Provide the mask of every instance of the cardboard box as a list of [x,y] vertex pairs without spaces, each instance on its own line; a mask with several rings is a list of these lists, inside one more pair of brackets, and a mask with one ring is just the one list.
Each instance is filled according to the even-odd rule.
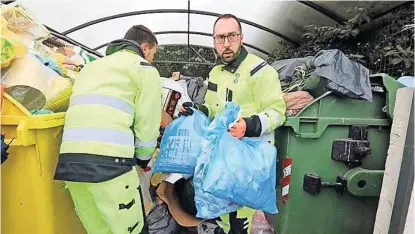
[[157,190],[157,194],[161,200],[165,202],[166,203],[171,214],[178,224],[184,227],[197,227],[205,220],[199,219],[187,213],[180,207],[178,199],[175,195],[174,190],[174,184],[169,183],[165,181],[163,181],[159,186]]

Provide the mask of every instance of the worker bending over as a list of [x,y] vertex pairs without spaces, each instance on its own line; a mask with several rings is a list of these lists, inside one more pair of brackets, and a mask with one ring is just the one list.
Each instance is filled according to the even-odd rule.
[[[218,55],[221,60],[221,64],[214,67],[209,75],[207,92],[204,105],[198,105],[190,103],[184,103],[180,113],[183,115],[190,115],[194,112],[188,107],[193,107],[201,111],[211,118],[213,118],[219,113],[224,110],[226,102],[234,102],[241,106],[241,118],[229,131],[231,135],[239,139],[243,137],[255,137],[274,144],[274,130],[285,122],[285,114],[286,108],[277,72],[262,59],[250,53],[242,46],[243,38],[241,24],[238,18],[233,15],[226,14],[219,17],[214,24],[213,33],[214,46]],[[222,227],[231,226],[223,231],[235,234],[250,233],[251,223],[255,210],[245,207],[235,212],[221,217],[222,222],[227,223]],[[232,157],[237,157],[237,155],[232,155]]]
[[137,164],[144,168],[150,160],[156,145],[161,119],[161,105],[162,91],[159,73],[151,64],[155,55],[158,42],[153,33],[146,27],[141,25],[130,28],[123,39],[114,41],[109,44],[106,51],[107,56],[86,65],[82,70],[74,85],[69,108],[66,113],[65,123],[59,159],[54,179],[66,181],[80,220],[89,234],[131,234],[147,233],[138,174],[134,168]]

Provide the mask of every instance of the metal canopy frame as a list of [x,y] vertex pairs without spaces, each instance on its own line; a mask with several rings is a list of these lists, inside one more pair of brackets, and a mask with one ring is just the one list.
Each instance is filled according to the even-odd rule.
[[[152,32],[156,35],[171,34],[186,34],[191,35],[189,34],[196,35],[200,35],[204,36],[213,37],[213,34],[209,33],[194,31],[160,31],[156,32]],[[250,48],[258,51],[266,55],[270,55],[272,54],[268,52],[255,46],[248,43],[243,42],[243,45]],[[98,50],[108,45],[111,42],[107,42],[92,49],[97,50]]]
[[[195,10],[190,10],[190,0],[188,0],[187,9],[159,9],[136,11],[117,14],[97,19],[78,25],[63,32],[62,35],[67,35],[93,25],[97,24],[115,19],[146,14],[157,14],[180,13],[187,14],[188,20],[187,31],[164,31],[154,32],[155,35],[168,34],[187,34],[187,45],[190,46],[190,35],[199,35],[211,37],[214,36],[210,33],[190,31],[190,15],[193,14],[217,17],[221,15],[221,14],[215,12]],[[348,20],[335,12],[324,7],[312,1],[304,1],[298,0],[296,1],[324,15],[334,21],[342,25]],[[298,41],[272,29],[244,19],[240,19],[241,22],[272,34],[295,45],[300,45],[299,41]],[[371,18],[375,19],[404,5],[412,2],[407,0],[406,2],[377,15],[372,15]],[[245,46],[269,56],[271,53],[251,44],[243,43]],[[110,42],[94,47],[94,51],[100,49],[106,46]]]
[[390,9],[375,15],[373,14],[369,14],[369,17],[372,19],[376,19],[385,15],[400,8],[401,7],[405,6],[406,5],[412,4],[415,2],[413,1],[407,1],[403,2],[403,3],[396,6]]
[[[67,35],[90,26],[115,19],[133,16],[149,14],[157,14],[180,13],[187,14],[188,18],[188,24],[187,31],[163,31],[155,32],[156,35],[167,34],[187,34],[187,46],[190,47],[190,35],[199,35],[211,37],[214,36],[210,33],[194,31],[190,31],[190,15],[192,14],[216,17],[220,16],[221,14],[215,12],[190,9],[190,0],[188,0],[187,9],[158,9],[135,11],[122,13],[108,16],[89,21],[69,29],[61,33],[48,27],[52,35],[62,40],[76,45],[97,56],[102,57],[103,55],[96,51],[108,45],[108,42],[92,49],[68,37]],[[322,6],[313,1],[304,1],[298,0],[296,1],[318,12],[332,20],[340,24],[344,24],[348,20],[334,11],[328,8]],[[299,41],[284,34],[254,22],[244,19],[240,19],[241,23],[243,23],[264,31],[276,36],[294,45],[300,45]],[[384,15],[404,5],[413,3],[413,1],[405,1],[405,2],[383,12],[376,14],[370,14],[370,18],[375,19]],[[251,44],[243,43],[245,46],[260,52],[265,55],[270,55],[271,53]],[[17,1],[13,0],[9,1],[5,0],[1,0],[1,4],[9,4]]]
[[11,3],[15,2],[15,0],[1,0],[0,3],[6,5],[10,4]]
[[103,57],[103,55],[97,51],[93,49],[92,49],[87,46],[72,39],[67,36],[62,34],[55,30],[45,25],[44,25],[51,33],[51,35],[62,40],[72,44],[78,46],[84,50],[99,57]]
[[326,16],[340,24],[344,25],[347,20],[348,19],[346,19],[334,12],[311,1],[303,1],[297,0],[298,2],[303,4]]
[[[115,19],[127,17],[132,16],[148,14],[155,14],[159,13],[163,14],[168,13],[180,13],[195,14],[209,16],[218,17],[222,15],[214,12],[195,10],[181,9],[156,9],[152,10],[148,10],[128,12],[109,16],[90,21],[72,28],[62,32],[63,36],[77,31],[90,26],[103,22]],[[299,42],[279,32],[273,30],[264,26],[258,24],[244,19],[240,19],[241,23],[249,25],[267,32],[279,37],[293,44],[297,45],[301,44]]]
[[[332,11],[312,1],[307,0],[305,1],[297,0],[298,2],[303,4],[330,18],[331,19],[342,25],[346,24],[344,23],[349,19],[347,19]],[[369,18],[373,20],[378,18],[391,12],[405,5],[408,5],[414,2],[412,1],[405,1],[405,2],[387,10],[383,12],[381,12],[377,14],[369,14]]]

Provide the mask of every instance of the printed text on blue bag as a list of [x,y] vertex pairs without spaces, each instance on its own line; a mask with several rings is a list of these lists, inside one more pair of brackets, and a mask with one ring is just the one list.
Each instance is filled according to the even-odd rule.
[[181,154],[181,156],[188,156],[185,154],[189,154],[191,153],[192,145],[191,139],[189,137],[189,130],[187,129],[179,129],[177,133],[177,136],[170,136],[168,139],[168,147],[169,151],[168,153],[168,157],[173,157],[179,154]]

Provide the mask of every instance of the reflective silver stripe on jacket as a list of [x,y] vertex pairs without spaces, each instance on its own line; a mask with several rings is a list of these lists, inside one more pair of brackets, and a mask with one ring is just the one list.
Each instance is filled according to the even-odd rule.
[[260,118],[261,126],[261,134],[259,135],[262,135],[267,132],[269,127],[269,123],[268,116],[264,114],[258,114],[259,120]]
[[72,98],[70,101],[70,106],[79,105],[91,104],[92,105],[103,105],[111,107],[127,113],[131,115],[134,115],[134,107],[130,104],[123,100],[109,95],[95,94],[83,94],[85,95],[80,95]]
[[136,137],[135,147],[138,148],[151,148],[156,147],[157,143],[157,140],[147,142],[139,141]]
[[[273,119],[276,123],[276,127],[279,127],[281,124],[281,119],[278,113],[274,110],[266,110],[269,114],[264,113],[258,114],[258,116],[260,120],[262,129],[261,134],[262,135],[268,131],[269,129],[270,124],[269,122],[269,118],[273,118]],[[270,115],[272,116],[269,116]]]
[[65,129],[62,139],[63,142],[74,141],[86,141],[103,143],[114,144],[133,146],[134,144],[134,136],[132,131],[127,132],[116,130],[100,128],[82,127],[84,128],[79,128]]
[[152,155],[139,155],[137,158],[144,161],[149,160],[152,158]]

